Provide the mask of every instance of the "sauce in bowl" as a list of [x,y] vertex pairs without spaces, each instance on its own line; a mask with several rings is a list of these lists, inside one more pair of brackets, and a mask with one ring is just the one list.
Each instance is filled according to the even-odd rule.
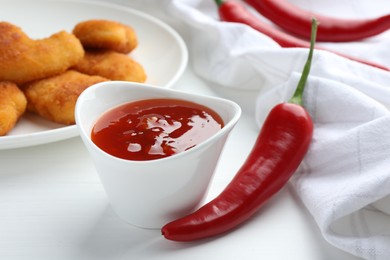
[[158,159],[170,156],[190,149],[213,135],[223,127],[224,123],[221,117],[213,110],[205,106],[193,102],[176,99],[145,99],[124,104],[110,110],[103,114],[97,121],[92,129],[91,138],[94,143],[104,151],[119,158],[138,161]]

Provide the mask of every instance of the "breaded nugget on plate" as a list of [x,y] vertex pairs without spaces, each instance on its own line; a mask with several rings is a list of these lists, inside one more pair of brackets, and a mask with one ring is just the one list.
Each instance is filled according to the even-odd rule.
[[19,27],[7,22],[0,22],[0,80],[11,81],[19,85],[27,82],[52,76],[63,72],[80,61],[84,54],[84,49],[79,40],[72,34],[62,31],[55,34],[47,38],[36,40],[29,38]]
[[106,49],[116,51],[122,53],[128,53],[135,49],[138,43],[137,37],[135,32],[132,27],[115,21],[99,19],[94,20],[89,20],[81,22],[76,25],[73,30],[73,34],[78,38],[79,38],[82,44],[86,48],[91,48]]
[[24,113],[26,109],[27,103],[26,97],[22,91],[18,87],[15,83],[4,81],[0,81],[0,136],[6,135],[9,131],[13,129],[16,124],[18,120]]
[[72,68],[78,71],[90,75],[98,75],[106,78],[112,80],[119,80],[137,82],[141,83],[145,82],[147,77],[142,65],[137,62],[129,56],[125,54],[118,53],[114,51],[86,51],[83,59],[75,66]]
[[69,70],[61,74],[48,78],[26,84],[23,89],[28,101],[27,109],[32,112],[34,112],[46,119],[63,124],[70,125],[75,123],[74,112],[76,102],[78,97],[85,89],[94,84],[99,82],[108,81],[107,79],[99,76],[90,76],[73,70]]

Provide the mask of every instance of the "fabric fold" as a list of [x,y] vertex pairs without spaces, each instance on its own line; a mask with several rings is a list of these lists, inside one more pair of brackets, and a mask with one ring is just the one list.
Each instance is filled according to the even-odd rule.
[[[377,100],[348,84],[337,81],[331,80],[324,73],[320,73],[322,77],[310,76],[304,94],[304,104],[312,117],[315,125],[313,140],[309,150],[300,169],[292,178],[291,182],[297,193],[317,223],[325,239],[332,244],[355,255],[368,259],[388,259],[389,255],[390,229],[390,217],[389,213],[390,203],[390,131],[390,112],[386,106]],[[286,82],[272,89],[267,93],[258,97],[256,111],[262,111],[270,96],[280,96],[275,102],[281,102],[288,99],[298,83],[300,74],[295,72]],[[390,87],[385,94],[390,95]],[[373,87],[369,83],[365,88]],[[267,106],[272,107],[274,103]],[[366,92],[370,93],[369,88]]]
[[[390,72],[364,65],[329,52],[316,50],[312,68],[304,94],[304,104],[312,117],[315,125],[313,142],[305,159],[300,168],[290,182],[314,219],[326,240],[333,245],[352,254],[367,259],[390,259],[390,76]],[[161,8],[177,21],[189,37],[188,45],[193,69],[198,76],[223,88],[257,91],[258,95],[254,118],[260,126],[271,107],[290,98],[295,89],[308,54],[308,50],[295,48],[283,49],[270,38],[245,25],[219,21],[215,2],[208,0],[167,0],[159,2],[154,0],[154,8]],[[390,31],[364,41],[338,44],[334,43],[318,44],[352,56],[363,58],[390,67]],[[390,3],[386,1],[378,1],[367,9],[362,1],[354,1],[353,8],[355,16],[374,16],[390,9]],[[309,8],[324,8],[325,2],[307,0]],[[337,6],[348,6],[352,3],[348,0],[339,0],[333,3],[333,10]],[[332,13],[332,6],[329,4],[327,11]]]

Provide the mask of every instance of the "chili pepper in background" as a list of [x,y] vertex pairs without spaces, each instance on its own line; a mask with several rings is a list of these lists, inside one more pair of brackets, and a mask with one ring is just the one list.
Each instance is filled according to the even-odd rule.
[[[233,22],[245,24],[250,26],[254,29],[270,37],[282,47],[289,48],[293,47],[308,48],[310,47],[310,43],[279,30],[273,26],[267,23],[260,20],[247,9],[238,1],[231,1],[215,0],[219,8],[218,8],[220,19],[227,22]],[[326,49],[322,48],[315,48],[318,49],[328,51],[349,59],[371,66],[387,71],[390,71],[390,69],[382,65],[371,62]]]
[[307,152],[312,139],[313,131],[313,123],[310,116],[302,105],[302,95],[310,70],[314,47],[315,37],[317,29],[317,21],[313,19],[312,37],[309,55],[296,91],[290,102],[281,103],[275,106],[268,115],[263,125],[252,150],[244,163],[235,176],[221,194],[191,214],[166,224],[161,230],[164,237],[170,240],[181,241],[190,241],[214,236],[230,230],[248,219],[266,202],[281,189],[282,189],[297,169]]
[[366,38],[377,35],[389,29],[390,29],[390,14],[369,19],[342,19],[319,14],[305,10],[285,0],[243,0],[255,9],[262,15],[277,25],[289,32],[304,38],[305,39],[310,39],[310,34],[311,18],[314,17],[319,21],[319,26],[317,34],[317,41],[343,42],[360,40]]

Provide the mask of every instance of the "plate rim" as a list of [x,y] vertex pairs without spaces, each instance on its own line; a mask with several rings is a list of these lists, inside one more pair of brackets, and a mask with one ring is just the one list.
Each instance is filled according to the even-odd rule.
[[[167,88],[171,88],[179,79],[183,74],[188,64],[189,56],[187,45],[179,33],[168,24],[161,20],[149,14],[131,7],[117,3],[97,1],[98,0],[37,0],[40,2],[52,2],[70,3],[74,4],[81,3],[89,5],[94,5],[125,11],[133,14],[152,22],[165,30],[174,38],[178,45],[181,56],[180,64],[177,70],[171,79],[161,87]],[[79,136],[79,133],[76,125],[71,125],[34,132],[30,133],[0,136],[0,150],[29,147],[37,145],[46,144],[64,140]],[[0,2],[11,2],[11,3],[31,1],[27,0],[0,0]]]

